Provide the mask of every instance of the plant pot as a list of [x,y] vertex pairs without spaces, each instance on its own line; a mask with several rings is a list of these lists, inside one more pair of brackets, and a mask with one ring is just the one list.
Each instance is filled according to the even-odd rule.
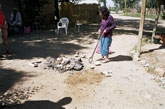
[[159,44],[159,43],[161,39],[159,38],[154,38],[154,42],[153,40],[154,44]]

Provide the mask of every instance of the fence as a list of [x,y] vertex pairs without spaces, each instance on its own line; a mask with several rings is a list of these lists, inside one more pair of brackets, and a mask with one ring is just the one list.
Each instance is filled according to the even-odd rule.
[[85,23],[97,23],[99,20],[99,15],[97,14],[98,10],[98,5],[96,4],[85,4],[77,5],[69,3],[64,2],[64,3],[61,4],[60,17],[65,17],[69,18],[71,24],[75,24],[78,19],[81,23],[87,24]]

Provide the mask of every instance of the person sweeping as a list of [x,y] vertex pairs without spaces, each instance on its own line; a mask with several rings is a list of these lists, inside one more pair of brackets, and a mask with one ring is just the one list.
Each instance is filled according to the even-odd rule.
[[100,52],[101,56],[98,60],[98,61],[102,60],[103,63],[105,63],[109,62],[109,47],[111,46],[112,40],[113,30],[114,30],[116,26],[113,18],[110,14],[110,13],[107,7],[104,6],[99,9],[99,14],[101,17],[102,18],[101,25],[98,31],[99,32],[101,36],[100,41]]

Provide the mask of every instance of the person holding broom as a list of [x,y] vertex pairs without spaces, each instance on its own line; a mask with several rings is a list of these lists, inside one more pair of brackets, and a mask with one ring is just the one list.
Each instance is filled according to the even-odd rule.
[[111,46],[112,40],[113,30],[114,30],[116,26],[113,18],[110,14],[110,13],[107,7],[104,6],[99,9],[99,14],[101,17],[102,18],[101,25],[98,31],[99,32],[101,36],[100,41],[100,52],[101,56],[98,60],[98,61],[102,60],[103,63],[105,63],[109,62],[109,47]]

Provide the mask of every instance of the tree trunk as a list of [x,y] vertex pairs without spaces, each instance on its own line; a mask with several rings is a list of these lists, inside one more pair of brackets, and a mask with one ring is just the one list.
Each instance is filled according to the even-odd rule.
[[59,11],[58,4],[58,0],[54,0],[54,6],[55,10],[54,15],[55,23],[55,27],[57,27],[57,23],[59,19]]
[[127,1],[125,0],[125,3],[124,14],[127,12]]
[[152,41],[153,43],[153,38],[156,34],[156,31],[159,17],[160,13],[160,9],[161,5],[160,7],[161,3],[161,0],[158,0],[158,7],[156,13],[157,14],[155,20],[155,22],[152,34]]
[[106,6],[106,0],[103,1],[105,8]]
[[142,40],[144,25],[145,16],[146,10],[146,4],[147,0],[143,0],[142,2],[141,15],[140,25],[139,29],[139,33],[138,37],[139,35],[138,46],[138,57],[140,57],[141,49]]

